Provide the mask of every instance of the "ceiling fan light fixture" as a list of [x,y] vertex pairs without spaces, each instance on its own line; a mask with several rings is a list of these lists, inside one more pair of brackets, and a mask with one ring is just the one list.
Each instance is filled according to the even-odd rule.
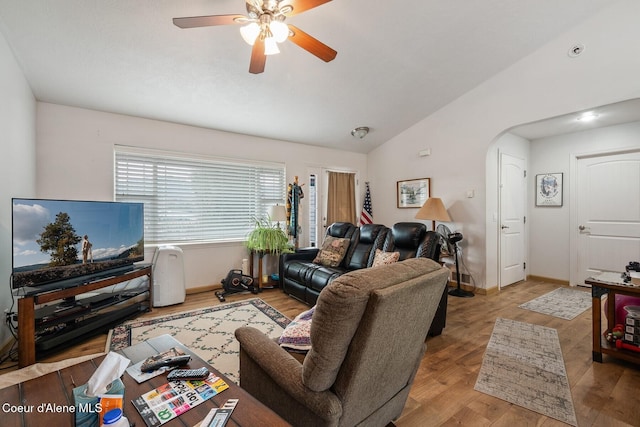
[[215,26],[232,25],[238,25],[243,40],[252,47],[249,72],[253,74],[259,74],[264,72],[266,60],[266,56],[281,53],[277,44],[289,40],[301,48],[325,62],[329,62],[335,59],[337,52],[317,39],[294,26],[285,24],[286,19],[291,15],[295,15],[315,8],[332,0],[243,0],[248,14],[224,14],[173,18],[173,24],[181,29]]
[[289,35],[289,29],[287,25],[283,22],[278,20],[272,20],[269,25],[274,38],[275,38],[276,42],[280,43],[285,42]]
[[276,40],[274,37],[267,37],[264,41],[264,54],[267,55],[272,55],[280,53]]
[[249,44],[249,45],[253,45],[261,31],[260,27],[256,22],[252,22],[245,26],[240,27],[240,31],[241,35],[245,42]]

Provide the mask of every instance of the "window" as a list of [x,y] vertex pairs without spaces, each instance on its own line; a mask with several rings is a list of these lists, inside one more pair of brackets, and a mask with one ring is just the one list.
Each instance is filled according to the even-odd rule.
[[213,158],[122,147],[115,147],[115,201],[143,202],[145,211],[145,241],[152,243],[230,241],[244,240],[254,226],[255,219],[266,216],[268,207],[277,203],[283,204],[285,199],[285,166],[280,163],[265,163]]
[[317,212],[318,208],[317,203],[317,185],[316,183],[317,177],[314,173],[309,176],[309,242],[309,246],[313,247],[317,246]]

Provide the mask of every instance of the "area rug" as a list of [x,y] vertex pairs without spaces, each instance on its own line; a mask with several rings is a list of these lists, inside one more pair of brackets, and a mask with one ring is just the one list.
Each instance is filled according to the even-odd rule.
[[562,287],[520,305],[519,307],[525,309],[560,318],[567,320],[571,320],[592,306],[592,298],[589,292]]
[[234,331],[241,326],[252,326],[273,338],[280,336],[284,328],[291,320],[259,298],[237,302],[149,319],[129,321],[113,329],[110,333],[107,342],[107,350],[118,350],[163,334],[171,335],[234,382],[239,382],[239,344],[234,335]]
[[577,427],[577,422],[557,332],[555,329],[502,318],[497,318],[493,331],[483,358],[483,362],[474,389],[479,391]]

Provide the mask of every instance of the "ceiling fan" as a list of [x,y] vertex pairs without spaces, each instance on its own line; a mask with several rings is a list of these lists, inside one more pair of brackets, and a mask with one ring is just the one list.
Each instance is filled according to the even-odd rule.
[[333,60],[338,55],[336,51],[298,28],[284,23],[285,19],[321,5],[332,0],[246,0],[246,7],[248,16],[236,14],[173,18],[173,24],[181,28],[191,28],[224,25],[243,25],[240,29],[241,35],[246,42],[253,46],[252,50],[249,73],[258,74],[264,71],[267,55],[279,53],[278,44],[288,39],[305,50],[326,62]]

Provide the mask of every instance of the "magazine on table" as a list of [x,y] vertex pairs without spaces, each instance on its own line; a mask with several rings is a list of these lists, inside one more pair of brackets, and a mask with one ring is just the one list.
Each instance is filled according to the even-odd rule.
[[143,360],[133,365],[129,366],[126,370],[127,373],[139,383],[141,383],[157,376],[169,370],[175,367],[162,367],[156,370],[149,372],[142,372],[141,367],[144,363],[149,363],[184,355],[186,354],[181,350],[173,346],[171,349]]
[[140,396],[131,401],[140,414],[148,427],[153,427],[159,426],[173,419],[228,388],[228,384],[222,379],[211,373],[206,380],[172,381]]

